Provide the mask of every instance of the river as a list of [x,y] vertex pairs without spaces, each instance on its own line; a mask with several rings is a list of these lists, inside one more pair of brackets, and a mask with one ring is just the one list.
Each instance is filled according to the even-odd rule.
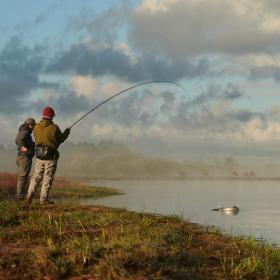
[[[125,208],[129,210],[174,215],[178,215],[184,219],[197,223],[205,225],[213,225],[219,227],[223,232],[243,236],[253,235],[258,239],[265,240],[271,243],[275,243],[280,244],[280,182],[276,181],[238,180],[221,181],[191,180],[182,181],[178,180],[162,181],[111,181],[93,181],[91,185],[100,186],[114,187],[125,193],[124,195],[119,195],[108,197],[93,201],[94,204],[116,207]],[[219,207],[230,207],[234,205],[238,206],[241,210],[235,215],[212,211],[211,209]]]

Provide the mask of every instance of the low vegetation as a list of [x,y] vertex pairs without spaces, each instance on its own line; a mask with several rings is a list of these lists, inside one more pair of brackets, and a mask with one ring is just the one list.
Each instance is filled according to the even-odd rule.
[[[108,207],[79,205],[74,202],[58,202],[53,206],[41,206],[36,203],[27,208],[20,203],[3,199],[0,203],[0,279],[139,279],[236,279],[264,280],[275,279],[280,279],[280,249],[264,244],[260,244],[252,237],[245,239],[222,235],[220,231],[212,227],[204,227],[184,221],[178,217],[129,212],[123,209],[113,209]],[[90,188],[84,188],[86,194]],[[69,187],[64,180],[65,188]],[[71,188],[76,188],[74,183]]]

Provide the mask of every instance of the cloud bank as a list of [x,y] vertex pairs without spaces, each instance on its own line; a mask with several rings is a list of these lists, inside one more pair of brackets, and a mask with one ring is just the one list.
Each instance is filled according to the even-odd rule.
[[[13,35],[0,47],[0,121],[4,128],[0,141],[7,144],[12,142],[14,135],[9,127],[17,125],[27,116],[34,114],[39,119],[42,108],[48,105],[53,106],[57,113],[57,120],[65,126],[74,121],[96,104],[115,93],[137,83],[149,80],[165,80],[176,81],[185,87],[189,94],[184,94],[173,88],[161,86],[140,88],[112,101],[90,116],[87,122],[79,124],[76,134],[73,130],[73,141],[113,139],[135,143],[143,148],[154,143],[160,143],[164,146],[193,147],[206,151],[208,147],[218,146],[230,152],[233,147],[245,148],[254,145],[264,145],[265,149],[276,147],[279,140],[279,109],[275,100],[267,101],[264,97],[272,92],[276,97],[280,78],[280,4],[273,0],[241,0],[235,1],[213,0],[209,1],[197,0],[143,0],[137,5],[130,1],[123,1],[98,13],[92,7],[80,9],[69,17],[67,22],[57,28],[61,34],[65,31],[72,36],[55,41],[52,37],[48,41],[26,42],[22,34]],[[51,7],[44,12],[40,11],[30,22],[47,25],[52,11]],[[264,80],[269,81],[271,88],[262,89],[257,85]],[[241,86],[247,83],[254,84],[252,88]],[[20,31],[24,31],[24,23]]]

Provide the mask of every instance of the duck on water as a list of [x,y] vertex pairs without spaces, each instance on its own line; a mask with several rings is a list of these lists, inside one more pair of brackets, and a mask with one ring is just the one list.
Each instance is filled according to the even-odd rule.
[[234,207],[221,207],[212,209],[212,211],[218,211],[230,214],[236,214],[238,213],[240,209],[236,206],[232,206]]

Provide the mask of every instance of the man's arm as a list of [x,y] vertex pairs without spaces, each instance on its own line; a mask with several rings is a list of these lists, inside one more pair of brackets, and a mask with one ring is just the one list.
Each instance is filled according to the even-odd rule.
[[27,151],[26,144],[26,142],[27,132],[24,130],[20,131],[19,132],[15,140],[15,142],[17,146],[20,151],[25,152]]
[[57,125],[56,133],[55,131],[55,136],[57,143],[57,147],[67,139],[70,133],[70,129],[69,128],[65,129],[66,130],[62,133],[59,127]]

